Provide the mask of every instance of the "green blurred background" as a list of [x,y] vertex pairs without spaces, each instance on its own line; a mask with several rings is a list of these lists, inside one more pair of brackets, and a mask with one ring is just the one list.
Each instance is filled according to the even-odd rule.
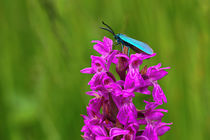
[[[104,0],[93,0],[87,1],[71,0],[0,0],[0,140],[76,140],[81,139],[81,134],[80,130],[83,124],[80,114],[86,114],[86,106],[90,98],[84,93],[89,90],[87,83],[92,76],[79,73],[82,68],[90,66],[90,55],[98,55],[92,48],[91,40],[101,40],[105,35],[113,39],[111,34],[99,29],[102,20],[106,21],[117,32],[124,33],[131,37],[148,43],[154,50],[158,55],[151,60],[153,65],[160,62],[165,66],[170,66],[169,75],[160,81],[160,83],[168,99],[168,103],[162,107],[170,111],[165,115],[164,121],[174,123],[171,130],[161,137],[161,139],[179,140],[202,140],[209,139],[210,135],[210,75],[208,71],[210,67],[210,1],[208,0],[140,0],[129,1],[119,0],[112,1]],[[138,96],[137,102],[143,100]]]

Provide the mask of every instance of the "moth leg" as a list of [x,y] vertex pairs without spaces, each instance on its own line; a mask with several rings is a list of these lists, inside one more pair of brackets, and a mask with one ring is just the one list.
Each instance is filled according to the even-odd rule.
[[128,55],[129,57],[129,50],[130,48],[126,46],[123,46],[123,48],[122,53]]
[[128,57],[130,53],[130,47],[128,47]]
[[121,47],[123,53],[123,48],[124,48],[123,44],[121,42]]
[[[130,51],[130,47],[129,46],[125,46],[124,51],[125,54],[129,56]],[[126,49],[125,50],[125,48],[126,48]]]

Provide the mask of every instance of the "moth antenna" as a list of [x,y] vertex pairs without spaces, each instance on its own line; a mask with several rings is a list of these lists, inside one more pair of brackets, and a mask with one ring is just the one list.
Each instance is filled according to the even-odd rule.
[[104,22],[103,20],[102,23],[103,24],[107,27],[109,28],[107,29],[110,29],[114,35],[115,37],[115,34],[111,27],[105,23]]
[[107,31],[111,33],[115,36],[114,32],[111,30],[103,27],[99,27],[102,29]]

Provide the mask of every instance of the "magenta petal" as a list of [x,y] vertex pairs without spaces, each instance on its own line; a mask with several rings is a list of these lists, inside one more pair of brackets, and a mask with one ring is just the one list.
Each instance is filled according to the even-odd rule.
[[155,111],[151,113],[150,114],[147,118],[151,120],[161,120],[161,119],[164,115],[164,114],[160,112]]
[[132,54],[130,58],[129,65],[130,68],[138,69],[141,64],[142,64],[143,60],[141,59],[139,59],[138,55],[140,54]]
[[92,61],[92,65],[91,63],[93,70],[94,68],[94,71],[98,72],[107,71],[106,65],[106,61],[102,58],[97,56],[93,56],[93,54],[91,57]]
[[[119,52],[115,50],[109,55],[109,57],[107,59],[107,69],[109,69],[111,65],[111,62],[112,64],[115,58],[115,55]],[[116,61],[116,60],[115,59],[115,61]]]
[[154,100],[159,103],[162,104],[162,100],[166,103],[167,103],[167,99],[163,91],[160,86],[156,83],[155,82],[154,87],[153,92],[152,92]]
[[113,41],[110,39],[106,37],[104,37],[103,40],[105,47],[108,49],[109,53],[112,49]]
[[147,123],[148,122],[144,119],[141,119],[137,120],[137,123],[140,125],[146,125]]
[[96,72],[92,69],[92,67],[88,68],[85,68],[79,71],[82,73],[93,74]]
[[96,96],[97,94],[97,92],[95,91],[90,91],[86,92],[86,94],[92,96]]
[[122,92],[122,96],[126,98],[129,97],[135,97],[135,94],[132,92],[128,92],[130,91],[123,90]]
[[161,71],[156,71],[152,72],[149,76],[153,81],[158,80],[159,80],[168,74],[169,73],[163,70],[159,70]]
[[107,134],[105,130],[101,127],[97,125],[92,125],[91,128],[91,130],[93,133],[94,134],[97,136],[107,136]]
[[[104,136],[96,136],[95,140],[113,140],[111,138]],[[89,139],[88,138],[88,140],[89,140]]]
[[148,137],[149,139],[154,140],[158,140],[158,137],[155,131],[153,126],[149,123],[150,124],[147,124],[146,128],[145,126],[145,131],[144,129],[143,135]]
[[148,59],[155,56],[157,54],[155,53],[154,53],[150,55],[149,55],[145,53],[135,53],[137,54],[132,54],[135,55],[137,57],[139,58],[137,59],[143,60]]
[[121,54],[117,54],[116,56],[117,58],[121,57],[128,61],[130,58],[125,54],[119,53]]
[[148,90],[148,86],[144,87],[142,87],[135,89],[135,92],[138,92],[143,94],[150,95],[152,93],[150,92],[152,91]]
[[95,40],[91,42],[94,43],[98,43],[94,45],[93,48],[99,53],[103,56],[105,57],[111,52],[113,43],[111,39],[104,37],[103,42]]
[[168,112],[168,110],[162,109],[155,109],[155,111],[164,112]]
[[126,103],[128,104],[124,104],[120,109],[118,113],[117,118],[120,122],[121,123],[125,125],[126,124],[132,122],[136,122],[137,114],[136,108],[135,107],[133,103]]
[[144,53],[135,53],[137,54],[133,54],[131,55],[129,63],[130,67],[135,68],[139,68],[139,67],[142,63],[144,59],[148,59],[156,55],[155,53],[151,55],[148,55]]
[[102,99],[100,98],[94,98],[90,100],[88,107],[92,109],[95,113],[99,113],[100,109],[102,105]]
[[89,82],[88,85],[90,85],[92,90],[94,90],[96,86],[96,85],[100,84],[99,78],[100,80],[100,74],[96,73]]
[[119,84],[117,85],[124,86],[124,83],[126,83],[122,80],[120,80],[115,83]]
[[157,135],[160,136],[164,134],[171,129],[170,128],[169,126],[161,126],[163,127],[159,127],[156,131],[157,131]]
[[95,40],[93,40],[92,43],[98,43],[93,46],[93,47],[96,51],[102,55],[107,55],[109,53],[109,49],[105,46],[103,42]]
[[150,79],[150,80],[155,81],[156,81],[162,78],[168,74],[169,73],[164,70],[165,69],[169,69],[170,67],[163,68],[159,68],[161,67],[161,63],[157,64],[159,65],[153,66],[148,68],[147,73],[147,74]]
[[147,104],[145,108],[146,110],[150,109],[154,109],[159,105],[161,105],[156,102],[149,102],[144,100],[145,103]]
[[137,136],[135,140],[150,140],[145,136]]
[[141,55],[140,58],[144,59],[148,59],[155,56],[157,54],[155,53],[154,53],[150,55],[143,53],[139,54]]
[[124,84],[125,88],[126,89],[130,89],[134,90],[135,88],[135,80],[137,77],[133,75],[131,74],[133,73],[128,72],[128,73],[125,79],[125,86]]
[[103,45],[104,44],[95,44],[93,47],[96,51],[102,55],[104,55],[108,53],[108,50],[105,49]]
[[114,138],[116,136],[121,135],[125,135],[129,133],[129,130],[125,130],[118,128],[112,128],[109,133],[110,137]]

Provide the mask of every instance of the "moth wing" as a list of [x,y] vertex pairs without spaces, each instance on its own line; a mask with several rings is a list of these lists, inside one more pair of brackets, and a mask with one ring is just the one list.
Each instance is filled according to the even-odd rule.
[[121,34],[119,35],[120,39],[121,39],[126,42],[130,44],[139,49],[148,54],[153,54],[153,50],[152,49],[149,45],[145,43],[134,39],[127,36],[123,34]]

